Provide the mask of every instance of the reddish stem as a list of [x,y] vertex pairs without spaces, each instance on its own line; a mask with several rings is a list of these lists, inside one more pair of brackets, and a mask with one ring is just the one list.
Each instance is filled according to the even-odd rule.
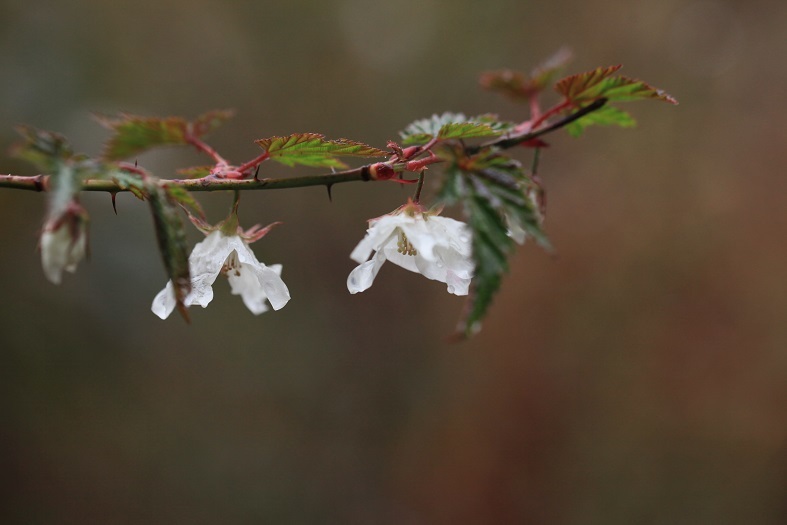
[[243,174],[260,165],[261,163],[269,158],[269,154],[267,151],[255,158],[241,165],[237,169],[237,171]]
[[217,164],[228,165],[228,162],[214,149],[195,135],[189,133],[184,137],[186,142],[194,146],[199,151],[211,157]]
[[562,102],[554,106],[535,119],[532,123],[530,127],[530,131],[537,130],[539,126],[545,122],[549,118],[565,110],[570,108],[574,104],[569,100],[565,100]]

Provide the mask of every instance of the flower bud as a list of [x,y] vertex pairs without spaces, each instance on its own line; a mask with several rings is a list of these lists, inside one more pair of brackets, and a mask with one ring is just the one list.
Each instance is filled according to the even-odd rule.
[[86,211],[77,202],[71,202],[63,213],[55,218],[50,218],[44,226],[40,240],[40,245],[43,269],[46,276],[52,283],[61,284],[63,270],[74,273],[77,265],[85,256],[87,249],[87,230],[88,216]]

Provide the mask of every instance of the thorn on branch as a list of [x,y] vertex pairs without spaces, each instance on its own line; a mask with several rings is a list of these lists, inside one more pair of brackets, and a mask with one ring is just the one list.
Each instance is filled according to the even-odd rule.
[[112,205],[115,215],[117,215],[118,214],[116,206],[116,199],[117,193],[116,191],[112,191],[111,193],[110,191]]
[[332,202],[332,188],[333,184],[326,184],[326,188],[329,200],[329,202],[333,203]]

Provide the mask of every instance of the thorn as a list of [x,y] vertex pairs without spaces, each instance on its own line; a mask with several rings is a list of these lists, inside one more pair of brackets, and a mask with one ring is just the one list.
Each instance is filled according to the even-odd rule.
[[116,200],[116,198],[117,192],[111,192],[111,199],[113,208],[115,215],[117,215]]
[[138,164],[138,160],[137,162],[136,158],[134,164],[135,168],[136,168]]
[[333,184],[326,184],[327,193],[328,193],[329,202],[333,203],[332,202],[332,188]]
[[258,181],[258,175],[260,168],[260,164],[258,164],[255,171],[254,178],[255,181]]

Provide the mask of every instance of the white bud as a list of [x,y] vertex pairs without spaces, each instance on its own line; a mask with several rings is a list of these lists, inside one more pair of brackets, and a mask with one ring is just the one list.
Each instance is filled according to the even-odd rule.
[[45,225],[40,240],[40,244],[43,270],[46,276],[52,283],[61,284],[63,270],[74,273],[78,264],[85,256],[87,249],[87,219],[83,209],[79,208],[67,212],[57,220],[51,220]]

